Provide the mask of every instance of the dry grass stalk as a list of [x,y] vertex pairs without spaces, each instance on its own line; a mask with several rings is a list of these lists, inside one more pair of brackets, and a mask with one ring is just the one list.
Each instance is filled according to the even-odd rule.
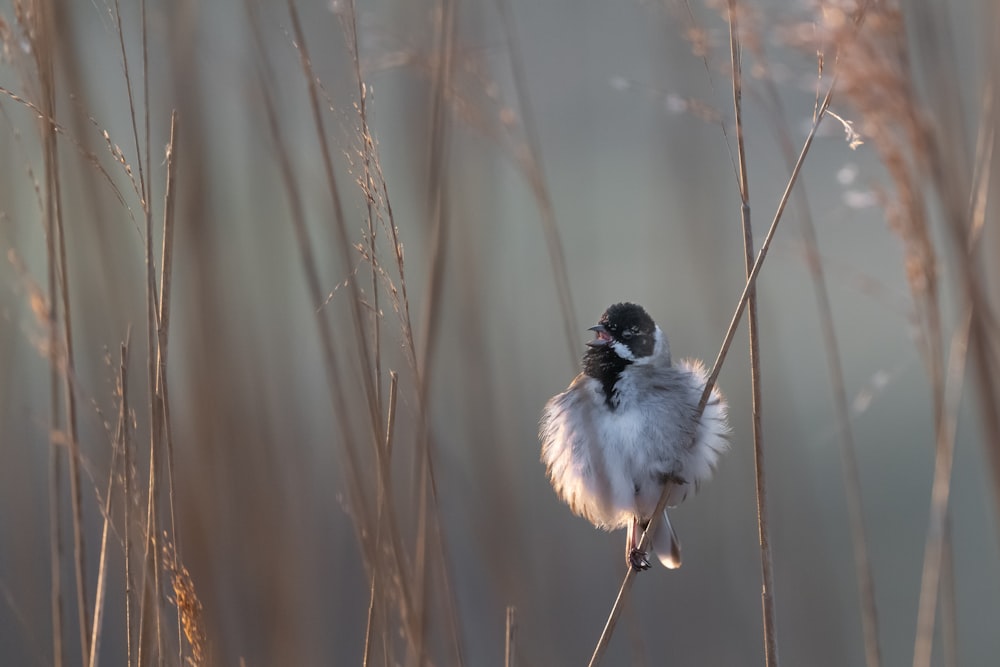
[[[824,265],[805,187],[797,189],[798,216],[801,226],[806,264],[812,281],[820,322],[820,329],[833,395],[844,482],[860,601],[862,630],[864,636],[866,663],[869,667],[878,667],[881,663],[878,622],[873,572],[869,555],[867,533],[865,527],[860,476],[839,344],[834,327],[834,317],[828,289]],[[794,168],[795,148],[789,135],[790,124],[775,80],[766,74],[760,78],[770,110],[765,114],[789,169]],[[772,71],[767,54],[758,41],[753,53],[758,64],[756,68],[765,73]],[[820,52],[817,82],[823,79],[824,55]],[[838,116],[837,120],[849,128],[848,122]],[[854,149],[859,138],[854,138],[849,146]],[[850,44],[839,44],[840,48],[849,48]]]
[[[332,158],[327,145],[330,140],[318,109],[319,83],[306,47],[305,35],[294,4],[288,6],[300,59],[300,69],[308,83],[316,134],[322,149],[327,181],[336,216],[334,234],[345,272],[353,265],[340,296],[347,295],[353,331],[356,354],[325,350],[324,363],[333,398],[333,411],[346,456],[341,457],[347,462],[345,478],[350,489],[350,506],[365,567],[371,582],[368,625],[365,641],[365,662],[378,662],[379,646],[385,664],[407,659],[413,664],[430,663],[432,653],[450,641],[457,662],[463,661],[461,636],[450,588],[450,572],[437,505],[433,449],[434,440],[429,419],[429,389],[435,370],[434,334],[441,321],[442,297],[449,229],[449,199],[455,195],[447,178],[450,136],[456,121],[482,131],[482,115],[455,75],[466,52],[458,46],[459,34],[455,22],[456,2],[439,2],[437,41],[433,53],[412,64],[427,74],[435,107],[431,114],[430,218],[436,229],[432,244],[442,260],[429,281],[426,316],[419,323],[423,328],[418,352],[411,324],[400,234],[393,215],[373,133],[369,125],[371,90],[363,81],[353,1],[348,13],[339,2],[334,7],[349,37],[347,46],[353,57],[357,90],[358,135],[362,144],[358,154],[362,168],[358,184],[365,197],[366,216],[360,243],[349,243],[350,210],[343,212]],[[145,6],[142,2],[142,95],[135,95],[125,51],[122,18],[115,3],[119,46],[125,67],[135,157],[129,157],[112,139],[112,133],[102,130],[109,155],[132,185],[143,213],[146,262],[147,323],[150,382],[150,479],[146,490],[134,484],[133,453],[124,443],[125,572],[126,640],[129,664],[176,660],[198,665],[208,658],[205,640],[203,610],[187,570],[180,563],[180,538],[174,515],[173,452],[167,382],[167,359],[174,196],[176,170],[173,130],[167,162],[167,183],[164,198],[163,249],[158,287],[153,257],[152,188],[148,71],[150,66],[147,48]],[[50,406],[53,415],[50,471],[52,574],[53,647],[56,665],[64,660],[62,607],[64,603],[58,566],[65,560],[59,529],[66,485],[63,455],[80,444],[72,433],[75,409],[68,404],[72,399],[72,335],[67,259],[76,263],[73,255],[68,256],[61,221],[59,171],[66,158],[58,155],[56,144],[65,140],[93,165],[131,218],[132,212],[106,170],[54,118],[53,92],[42,87],[28,95],[35,103],[2,88],[0,94],[40,114],[47,172],[37,188],[49,229],[49,291],[32,304],[43,309],[48,340],[42,345],[52,362]],[[943,328],[937,320],[937,267],[942,253],[931,242],[926,220],[934,217],[926,210],[917,210],[922,222],[913,222],[910,207],[923,208],[924,184],[918,181],[940,173],[945,155],[921,113],[897,107],[887,112],[885,100],[871,99],[862,116],[870,123],[861,128],[869,138],[883,127],[896,134],[879,152],[890,165],[890,176],[905,181],[884,197],[890,205],[890,219],[906,246],[908,273],[923,324],[920,342],[931,376],[944,378],[937,409],[941,426],[951,426],[957,400],[952,393],[951,375],[934,366],[935,328]],[[529,112],[524,84],[527,79],[508,4],[501,0],[496,4],[501,15],[518,102],[518,113],[504,107],[499,118],[505,131],[517,125],[518,114],[523,120],[526,143],[515,151],[518,164],[538,202],[545,238],[556,274],[555,285],[569,341],[576,341],[575,319],[551,197],[544,180],[537,131]],[[294,159],[290,137],[282,112],[276,107],[286,101],[276,96],[275,77],[261,70],[261,80],[274,148],[290,203],[292,223],[310,296],[318,306],[324,280],[320,273],[327,258],[311,245],[306,218],[307,183]],[[160,613],[163,602],[147,600],[162,587],[142,576],[144,627],[133,637],[133,609],[134,585],[140,578],[132,576],[131,531],[147,531],[146,548],[152,554],[144,566],[156,576],[162,566],[169,579],[178,613],[178,655],[166,655],[171,622],[149,616]],[[829,95],[820,104],[813,128],[799,156],[761,252],[754,261],[751,238],[747,242],[747,282],[709,384],[713,384],[730,345],[742,311],[747,308],[753,329],[755,280],[815,132],[829,104]],[[889,48],[884,44],[843,50],[842,61],[858,70],[844,75],[837,90],[853,94],[882,94],[872,88],[887,90],[881,78],[895,76],[890,55],[872,56],[876,50]],[[939,553],[938,537],[947,545],[947,538],[935,531],[940,522],[947,522],[947,492],[938,489],[938,475],[947,482],[951,464],[946,460],[936,466],[934,494],[925,565],[924,593],[932,597],[938,593],[937,575],[950,555],[947,549]],[[396,410],[396,391],[403,391],[405,397],[415,398],[419,434],[399,437],[394,443],[393,416]],[[736,123],[745,227],[749,232],[749,201],[739,107],[742,72],[738,60],[733,67]],[[969,328],[970,358],[989,359],[982,349],[989,336],[982,323],[988,320],[988,314],[973,297]],[[391,372],[389,392],[385,392],[382,353],[398,343],[411,365],[412,377],[403,381]],[[106,579],[102,578],[94,608],[94,623],[89,629],[91,663],[96,662],[104,623]],[[826,33],[827,45],[850,34],[837,30],[854,17],[840,5],[825,8],[831,19],[818,24]],[[15,3],[23,25],[34,25],[46,17],[53,6],[42,3]],[[31,32],[38,40],[31,55],[41,63],[59,55],[48,32]],[[732,55],[736,61],[739,34],[735,24],[754,20],[745,3],[728,3],[733,22]],[[420,478],[413,491],[394,477],[409,455],[416,461]],[[880,39],[898,28],[892,6],[876,17],[874,28]],[[508,609],[505,661],[511,665],[516,654],[514,612]],[[320,323],[316,325],[323,346],[346,339],[335,326]],[[390,303],[399,318],[399,332],[384,325],[381,303]],[[355,366],[360,366],[365,396],[356,402],[343,395],[343,387],[360,386]],[[169,498],[170,525],[160,559],[155,556],[162,550],[156,544],[168,510],[161,502]],[[689,36],[706,58],[711,46],[708,33],[693,33]],[[842,378],[833,380],[838,387],[838,420],[845,422],[846,402]],[[371,271],[370,295],[355,278],[365,263]],[[914,127],[891,127],[903,112],[915,114]],[[136,508],[133,497],[148,491],[145,521]],[[361,439],[357,437],[355,423],[366,410],[370,421]],[[0,39],[5,49],[11,44],[10,25],[0,22]],[[164,499],[162,478],[163,446],[166,450],[168,493]],[[123,388],[119,424],[131,420]],[[955,443],[942,435],[938,451],[939,459],[949,453],[946,447]],[[402,508],[397,500],[412,491],[415,502]],[[819,268],[818,251],[809,257],[810,269]],[[911,141],[911,132],[921,136],[926,143],[926,148]],[[750,38],[757,34],[749,30],[743,47],[757,48]],[[102,571],[107,557],[106,534],[101,549]],[[74,555],[74,564],[82,568],[84,551],[81,544],[79,557]],[[834,340],[831,370],[839,365]],[[872,666],[868,628],[866,620],[866,649]],[[618,599],[623,600],[631,580],[628,576]],[[258,53],[265,54],[265,41],[258,36]],[[930,626],[933,632],[933,602],[921,602],[932,612]],[[34,68],[52,73],[52,62]],[[415,544],[409,526],[418,523]],[[977,266],[968,279],[982,278]],[[81,632],[88,632],[88,620],[80,621]],[[917,639],[929,639],[929,631],[921,630]],[[77,599],[86,601],[86,591],[77,591]],[[105,531],[112,526],[105,508]],[[888,118],[867,118],[867,113],[882,114]],[[925,629],[928,617],[922,615],[919,625]],[[484,94],[494,101],[496,93],[484,90]],[[755,376],[759,371],[759,362],[754,354]],[[121,383],[125,383],[125,363],[123,359]],[[71,454],[70,464],[79,461],[78,454]],[[317,322],[328,318],[326,314],[318,313]],[[614,629],[614,609],[608,626]],[[567,347],[571,355],[576,346],[575,342]],[[955,234],[961,238],[966,232],[956,229]],[[415,440],[412,450],[402,447]],[[79,512],[79,501],[75,500],[74,512]],[[150,640],[155,628],[158,640]],[[714,2],[718,10],[726,3]],[[776,651],[768,651],[769,662]],[[166,631],[166,641],[159,633]]]
[[174,597],[171,601],[176,607],[181,619],[184,637],[190,650],[186,663],[192,667],[200,667],[209,664],[210,653],[207,633],[204,627],[204,608],[197,594],[193,580],[188,570],[178,559],[175,549],[168,536],[164,533],[164,544],[162,554],[162,568],[169,576]]
[[[989,360],[994,356],[985,342],[990,336],[984,324],[989,318],[988,306],[980,290],[983,275],[974,255],[971,231],[980,227],[972,213],[958,202],[964,191],[973,204],[983,187],[964,176],[969,172],[954,127],[942,127],[931,119],[934,104],[921,101],[906,38],[906,24],[903,13],[895,3],[874,6],[853,47],[841,53],[841,90],[862,117],[861,132],[871,139],[894,187],[885,197],[886,220],[903,244],[907,279],[917,314],[918,342],[931,386],[936,437],[936,461],[913,661],[914,666],[929,665],[942,564],[949,561],[946,527],[949,489],[959,399],[964,377],[966,344],[972,345],[986,436],[988,454],[993,460],[995,494],[1000,485],[996,438],[1000,432],[995,409],[997,394]],[[951,237],[960,288],[960,298],[967,306],[953,338],[947,372],[944,364],[943,324],[940,312],[939,279],[940,254],[935,245],[927,203],[928,190],[935,195],[943,208],[945,229]],[[953,79],[929,81],[939,96],[957,104],[958,94]],[[935,40],[922,44],[944,66],[953,61]],[[909,16],[919,31],[932,12],[922,5],[913,8]],[[833,20],[825,25],[836,40],[839,23]],[[995,125],[990,113],[984,113],[982,128]],[[954,618],[946,618],[945,626],[954,627]]]
[[[417,626],[420,617],[412,590],[412,569],[408,566],[392,499],[387,497],[385,503],[385,520],[393,558],[382,561],[373,539],[379,532],[367,498],[369,478],[361,464],[361,451],[356,449],[354,437],[348,428],[350,412],[344,390],[342,367],[333,346],[334,337],[323,311],[318,309],[316,315],[329,383],[348,467],[346,478],[349,487],[354,521],[365,564],[371,576],[381,576],[387,585],[381,586],[386,600],[392,599],[397,606],[404,638],[412,655],[423,655],[419,639],[422,633]],[[260,71],[261,88],[273,141],[292,212],[291,219],[297,240],[311,298],[318,304],[322,302],[317,266],[309,239],[298,185],[267,83],[271,78],[264,73],[265,62]],[[407,325],[405,330],[409,332],[409,307],[403,277],[402,249],[388,202],[388,196],[376,154],[372,153],[372,172],[382,184],[381,195],[388,211],[384,223],[389,226],[399,273],[403,298],[395,288],[392,292],[393,299]],[[295,8],[290,4],[301,66],[309,81],[316,131],[325,147],[326,137],[318,106],[318,89]],[[362,299],[354,280],[348,282],[351,289],[352,310],[356,313],[356,340],[364,369],[371,369],[367,338],[360,315]],[[327,167],[327,181],[335,201],[339,201],[331,158],[324,147],[324,163]],[[372,426],[371,436],[375,452],[382,447],[378,437],[382,427]],[[260,40],[259,26],[253,8],[249,7],[254,35]],[[376,393],[366,389],[369,413],[374,409]],[[413,347],[412,336],[406,335],[406,346],[412,355]],[[366,371],[362,380],[370,387],[372,376]],[[373,261],[374,270],[384,277],[384,271]],[[389,493],[393,485],[387,484],[382,487]],[[343,226],[341,221],[336,227],[339,235]],[[383,563],[389,563],[390,569],[382,570]],[[263,43],[259,41],[260,52],[264,53]],[[376,187],[369,183],[369,194]]]
[[119,434],[122,436],[119,444],[122,456],[122,470],[121,474],[123,490],[122,498],[123,512],[123,533],[124,565],[123,570],[125,598],[126,665],[131,667],[135,650],[135,639],[133,635],[134,621],[134,592],[131,568],[132,552],[132,524],[130,520],[133,514],[133,508],[138,508],[138,500],[135,494],[135,473],[131,424],[133,417],[129,407],[127,373],[131,335],[131,327],[126,333],[126,341],[121,345],[120,354],[119,382],[120,390],[119,419],[123,426]]
[[[930,665],[936,610],[940,592],[942,613],[942,634],[946,664],[957,664],[957,629],[952,562],[952,548],[949,525],[951,477],[958,424],[958,412],[965,381],[974,310],[972,299],[969,294],[959,328],[953,333],[946,375],[943,416],[937,435],[936,454],[919,602],[913,664],[919,666]],[[986,206],[992,169],[995,124],[992,85],[987,85],[984,93],[972,184],[968,204],[968,232],[967,251],[970,258],[977,255],[986,216]]]
[[531,187],[541,218],[541,225],[552,267],[554,280],[563,321],[564,331],[572,367],[576,366],[577,333],[576,329],[578,320],[573,302],[565,254],[555,214],[555,208],[545,179],[541,151],[541,140],[527,96],[527,78],[509,0],[494,0],[501,17],[514,84],[518,110],[523,126],[526,138],[523,150],[518,151],[517,155],[521,170]]
[[[15,6],[16,17],[33,59],[33,73],[38,90],[40,117],[39,130],[43,145],[44,167],[44,217],[46,230],[47,284],[49,308],[47,324],[50,350],[62,349],[58,364],[52,363],[50,377],[50,410],[52,417],[52,435],[61,431],[58,416],[61,383],[68,453],[73,539],[73,561],[76,583],[76,602],[82,662],[89,656],[90,629],[89,608],[86,580],[86,553],[83,530],[82,494],[76,400],[72,385],[75,366],[63,206],[62,187],[56,125],[57,91],[55,60],[59,42],[55,27],[54,7],[44,2],[32,2]],[[61,494],[54,488],[50,495],[51,509],[53,616],[55,663],[62,664],[61,584],[58,569],[61,558],[61,539],[59,532]],[[53,450],[50,483],[61,485],[61,453]],[[60,305],[62,310],[62,329],[58,329]]]
[[513,605],[508,605],[506,611],[505,654],[504,667],[516,667],[517,643],[517,628],[516,609]]
[[[757,311],[756,287],[752,286],[748,292],[747,311],[750,352],[752,400],[752,428],[754,447],[755,482],[761,567],[762,590],[761,594],[765,657],[767,667],[777,667],[779,660],[774,601],[773,565],[767,497],[762,418],[762,398],[759,329]],[[746,274],[748,278],[753,268],[754,248],[742,109],[742,52],[736,0],[729,0],[727,16],[729,25],[734,116],[736,132],[739,191],[741,203],[741,224],[743,232]]]
[[[766,258],[778,226],[816,135],[818,129],[827,112],[833,93],[832,86],[817,107],[813,122],[794,165],[770,226],[755,259],[725,335],[722,345],[710,372],[697,411],[698,416],[702,413],[718,378],[723,363],[728,353],[740,321],[749,299],[749,294],[754,285]],[[627,572],[606,624],[589,663],[593,667],[599,664],[616,626],[633,583],[636,571],[630,568]],[[643,535],[637,548],[643,550],[647,548],[653,533],[657,528],[668,498],[669,489],[665,489],[654,512],[653,517]]]

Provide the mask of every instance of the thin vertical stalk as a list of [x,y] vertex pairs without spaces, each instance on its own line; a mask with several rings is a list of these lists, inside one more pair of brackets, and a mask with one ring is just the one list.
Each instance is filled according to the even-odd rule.
[[[64,360],[63,377],[65,397],[66,423],[68,430],[70,487],[73,522],[74,562],[77,585],[77,598],[83,656],[89,655],[89,619],[84,538],[82,508],[82,487],[80,477],[80,458],[76,398],[73,386],[75,374],[74,351],[68,277],[68,267],[61,204],[56,204],[56,224],[58,237],[62,309]],[[60,200],[59,177],[55,175],[55,199]],[[52,154],[54,161],[56,155],[55,140],[52,144]],[[58,166],[54,166],[53,174],[57,174]]]
[[[970,290],[966,295],[965,314],[953,336],[945,382],[942,417],[938,424],[934,476],[919,600],[913,667],[924,667],[930,664],[936,613],[943,569],[950,574],[951,551],[948,521],[951,481],[959,404],[965,379],[970,346],[973,342],[974,328],[979,308],[986,304]],[[988,86],[984,97],[976,150],[974,174],[968,204],[968,228],[964,251],[970,265],[976,256],[984,227],[992,167],[995,126],[992,87]],[[954,662],[954,600],[946,596],[942,603],[946,616],[943,629],[948,641],[946,647],[949,662]]]
[[[439,54],[431,83],[431,97],[428,167],[428,219],[431,224],[430,266],[421,334],[421,354],[418,359],[419,425],[418,449],[415,461],[419,468],[417,490],[417,524],[414,561],[415,586],[414,602],[416,609],[417,651],[409,663],[421,664],[425,662],[430,599],[428,583],[431,573],[428,549],[432,546],[436,547],[441,565],[448,559],[441,534],[429,421],[430,395],[438,330],[440,326],[442,298],[451,224],[448,179],[450,126],[447,112],[455,59],[458,0],[440,0],[436,13],[435,52]],[[464,664],[463,653],[448,568],[441,567],[441,588],[446,608],[446,617],[457,664]]]
[[949,507],[944,526],[944,548],[942,554],[940,592],[942,652],[944,667],[959,667],[958,648],[957,605],[954,570],[954,553],[952,535],[952,513]]
[[[61,467],[62,453],[54,438],[61,426],[59,391],[59,348],[57,294],[57,261],[55,213],[53,209],[56,205],[50,189],[50,160],[45,160],[46,187],[45,208],[47,275],[47,298],[48,302],[47,321],[48,350],[50,357],[50,472],[49,484],[50,508],[51,594],[54,665],[61,667],[64,659],[63,634],[61,561],[62,557],[62,539],[61,526],[62,518]],[[49,144],[55,142],[54,129],[51,122],[43,134],[46,158],[50,155]],[[54,105],[47,97],[43,102],[47,107],[42,113],[51,117]],[[35,48],[36,53],[41,60],[45,52]],[[39,61],[39,70],[44,68]]]
[[517,633],[516,610],[515,606],[509,605],[506,610],[505,645],[505,659],[504,663],[505,667],[516,667],[516,639]]
[[[286,0],[300,61],[300,66],[306,80],[314,129],[321,155],[329,194],[333,208],[334,225],[343,266],[348,267],[352,265],[351,256],[354,247],[348,236],[342,201],[322,114],[317,82],[301,21],[294,0]],[[367,339],[364,329],[363,300],[356,280],[349,280],[348,284],[352,297],[350,301],[358,356],[363,370],[372,368]],[[376,410],[375,390],[372,375],[365,370],[361,377],[367,405],[373,439],[378,440],[382,417]],[[322,303],[322,298],[316,298],[317,304]]]
[[[62,667],[64,660],[62,638],[63,631],[61,562],[62,558],[61,515],[61,451],[54,441],[50,441],[49,485],[50,555],[50,581],[51,591],[50,598],[52,634],[53,663],[55,667]],[[52,432],[56,432],[57,420],[56,412],[58,407],[58,383],[57,372],[53,364],[50,382],[50,410],[52,414]],[[54,329],[54,323],[50,321],[50,327]]]
[[51,148],[51,158],[54,162],[52,172],[56,216],[57,243],[59,250],[60,295],[62,302],[62,310],[64,366],[62,370],[65,397],[66,423],[68,431],[70,487],[73,523],[74,559],[77,587],[77,600],[83,660],[89,655],[89,619],[82,509],[82,487],[80,477],[80,458],[76,398],[73,386],[75,375],[74,351],[68,277],[68,267],[58,172],[57,152],[53,129]]
[[[282,136],[277,110],[267,84],[274,79],[263,56],[258,63],[257,76],[270,137],[275,151],[290,210],[289,220],[295,237],[309,297],[316,304],[322,303],[319,271],[305,217],[305,212],[287,147]],[[345,478],[349,487],[349,496],[356,516],[366,522],[370,516],[360,485],[362,474],[361,462],[353,444],[344,386],[340,381],[340,363],[331,326],[321,309],[316,308],[314,314],[319,343],[321,347],[333,414],[338,416],[337,423],[348,468]],[[252,0],[246,0],[245,5],[254,42],[259,53],[265,54],[264,40]],[[359,532],[358,537],[363,549],[368,549],[368,544]]]
[[[864,518],[860,474],[839,347],[835,331],[833,315],[825,273],[820,255],[817,236],[804,188],[799,189],[799,214],[807,266],[812,278],[820,323],[820,329],[831,384],[840,450],[846,499],[854,558],[867,667],[879,667],[881,659],[874,577],[869,554]],[[794,148],[785,129],[788,125],[781,100],[771,80],[765,79],[775,114],[768,114],[773,122],[775,135],[790,168],[794,160]]]
[[[171,117],[169,141],[166,152],[166,182],[164,196],[163,231],[160,277],[159,300],[157,306],[156,331],[157,337],[156,360],[156,393],[154,398],[157,424],[161,430],[161,443],[166,444],[167,493],[170,534],[176,559],[181,560],[181,545],[176,522],[174,459],[167,374],[167,351],[170,310],[176,180],[177,112],[172,110]],[[184,645],[182,630],[182,609],[176,605],[178,652],[179,664],[184,664]]]
[[541,141],[528,99],[525,69],[521,56],[522,52],[517,36],[510,0],[496,0],[497,7],[507,44],[515,95],[526,138],[526,150],[522,162],[525,173],[538,205],[543,233],[552,267],[559,301],[571,364],[577,364],[576,351],[578,346],[577,319],[573,302],[565,254],[555,214],[555,209],[545,180],[541,149]]
[[[73,388],[75,374],[71,310],[68,288],[68,267],[61,194],[56,114],[56,75],[52,56],[58,45],[54,32],[51,3],[37,3],[36,31],[32,46],[43,96],[43,136],[45,175],[47,250],[49,273],[49,333],[53,366],[56,370],[51,377],[53,383],[62,383],[67,434],[75,577],[78,620],[82,663],[89,656],[89,620],[82,510],[82,493],[79,465],[80,461],[76,398]],[[53,386],[51,407],[54,415],[58,402],[58,388]],[[62,322],[61,341],[58,332],[58,303],[62,308]],[[55,464],[52,477],[58,485],[59,465]],[[53,421],[53,433],[57,432],[57,422]],[[58,523],[59,511],[57,507],[54,517]],[[60,588],[54,581],[54,592]]]
[[[363,476],[361,462],[354,446],[348,418],[350,414],[341,377],[340,364],[330,324],[321,309],[313,309],[331,398],[333,414],[338,415],[337,421],[348,470],[345,475],[356,519],[355,525],[366,563],[375,563],[372,542],[361,533],[361,526],[373,524],[361,486]],[[259,65],[258,74],[268,129],[276,155],[290,210],[289,218],[297,243],[309,296],[315,304],[322,302],[317,263],[305,219],[305,213],[287,146],[282,137],[277,111],[266,84],[271,78],[267,72],[267,61],[262,59]],[[415,606],[407,582],[404,554],[400,539],[400,532],[393,511],[393,503],[390,496],[385,503],[386,516],[398,575],[400,614],[406,629],[404,635],[410,649],[416,651],[416,617]],[[247,9],[254,38],[260,52],[264,53],[262,33],[252,6],[248,1]],[[391,493],[391,485],[386,485],[386,493]]]
[[447,182],[449,126],[447,112],[448,95],[450,90],[455,42],[454,38],[457,0],[440,0],[436,24],[435,51],[440,54],[433,74],[429,137],[428,176],[428,220],[431,224],[430,267],[421,335],[421,397],[426,400],[431,380],[437,333],[440,322],[440,309],[448,245],[450,219]]
[[[362,189],[365,196],[367,213],[368,249],[371,267],[372,331],[371,344],[374,364],[372,368],[372,379],[374,388],[375,410],[378,414],[382,414],[382,383],[380,291],[378,287],[379,274],[377,260],[377,229],[374,207],[375,185],[372,169],[372,158],[374,151],[373,140],[369,126],[367,105],[368,89],[362,76],[358,38],[356,6],[354,0],[350,0],[348,17],[343,22],[353,62],[355,79],[358,90],[358,102],[357,106],[362,144],[361,155],[363,166],[363,182]],[[376,436],[375,442],[379,442],[381,438]]]
[[946,528],[958,417],[958,410],[964,382],[973,306],[967,303],[964,317],[958,330],[953,335],[947,375],[945,380],[943,413],[938,428],[935,464],[928,532],[926,541],[914,649],[913,667],[929,667],[930,663],[941,568],[944,557]]
[[[719,352],[708,376],[696,413],[697,418],[701,415],[714,387],[748,301],[750,290],[755,284],[791,194],[811,147],[819,126],[826,114],[833,94],[832,84],[821,103],[817,105],[814,120],[790,175],[787,185],[780,199],[770,226],[758,253],[732,317]],[[617,624],[634,581],[636,570],[629,567],[601,635],[589,663],[590,667],[600,664]],[[669,495],[669,488],[665,488],[649,523],[640,540],[638,549],[646,549],[658,525]]]
[[[747,304],[752,388],[752,427],[754,446],[755,480],[762,581],[762,611],[765,657],[767,667],[775,667],[779,664],[774,605],[773,561],[770,539],[762,421],[762,405],[760,351],[756,291],[755,285],[749,291]],[[730,50],[732,69],[734,115],[737,143],[737,155],[742,227],[744,240],[746,271],[748,278],[753,268],[753,258],[754,250],[742,110],[742,83],[741,52],[738,23],[738,10],[736,0],[729,0]]]
[[[118,421],[114,440],[107,487],[103,511],[103,521],[98,563],[98,578],[95,595],[93,623],[90,646],[90,651],[86,664],[90,667],[97,667],[100,651],[100,642],[103,624],[107,583],[107,552],[108,536],[111,523],[112,499],[115,486],[115,478],[121,455],[121,444],[124,439],[124,432],[127,427],[126,421],[127,417],[119,410]],[[125,382],[120,375],[118,379],[118,390],[120,391]]]
[[370,595],[363,659],[363,665],[367,667],[370,663],[370,654],[375,622],[375,612],[378,595],[379,570],[378,566],[381,549],[383,514],[387,500],[387,487],[391,482],[389,474],[396,413],[398,386],[398,373],[390,370],[389,403],[384,447],[377,451],[378,459],[377,497],[376,532],[373,551],[375,558],[372,563]]
[[134,622],[132,576],[131,568],[132,548],[132,540],[131,511],[133,503],[132,470],[133,465],[131,439],[129,435],[128,425],[131,418],[128,397],[127,373],[131,332],[130,327],[126,334],[126,339],[120,349],[120,364],[119,371],[121,399],[119,418],[124,419],[125,429],[121,432],[122,440],[120,444],[122,449],[123,471],[122,481],[123,487],[123,522],[125,595],[126,649],[127,667],[133,664],[134,645],[133,628]]
[[[124,32],[119,0],[115,0],[114,14],[128,99],[132,133],[138,167],[141,204],[145,222],[144,229],[146,276],[146,297],[147,361],[149,404],[148,414],[150,430],[149,475],[144,545],[138,638],[138,663],[143,665],[143,629],[147,612],[146,596],[151,566],[152,572],[154,631],[156,637],[157,659],[161,664],[164,658],[160,616],[162,604],[157,547],[158,518],[156,509],[157,477],[156,457],[160,449],[160,430],[158,421],[156,369],[157,349],[157,293],[152,244],[153,223],[150,202],[150,189],[144,164],[148,162],[149,155],[148,122],[148,101],[144,110],[145,143],[140,143],[134,92],[124,40]],[[148,64],[145,42],[145,32],[143,28],[143,73],[145,78]],[[142,23],[145,24],[145,0],[141,2]],[[148,78],[143,84],[148,88]]]

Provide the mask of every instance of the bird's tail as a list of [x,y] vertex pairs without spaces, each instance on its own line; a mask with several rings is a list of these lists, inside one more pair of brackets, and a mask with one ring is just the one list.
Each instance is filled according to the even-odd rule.
[[682,563],[680,542],[669,520],[668,514],[664,510],[662,523],[657,529],[652,539],[652,547],[662,565],[669,569],[678,569]]

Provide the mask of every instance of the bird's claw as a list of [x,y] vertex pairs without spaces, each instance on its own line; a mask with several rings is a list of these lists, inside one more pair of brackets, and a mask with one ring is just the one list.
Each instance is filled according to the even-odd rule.
[[650,567],[650,562],[647,553],[637,548],[632,548],[628,554],[627,561],[630,567],[638,571],[648,570]]

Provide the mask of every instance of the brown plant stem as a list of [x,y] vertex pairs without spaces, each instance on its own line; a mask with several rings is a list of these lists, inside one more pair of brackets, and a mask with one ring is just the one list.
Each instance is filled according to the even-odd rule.
[[[82,508],[82,495],[76,397],[73,387],[75,375],[74,344],[62,199],[56,116],[56,77],[54,55],[58,45],[52,12],[57,11],[52,3],[36,3],[36,31],[32,44],[43,100],[42,109],[45,180],[47,248],[49,266],[50,334],[52,361],[61,376],[67,434],[73,540],[73,562],[75,575],[77,609],[82,661],[88,658],[90,634]],[[61,339],[57,336],[58,302],[62,311]],[[58,430],[53,423],[53,435]]]
[[[156,418],[161,433],[160,442],[166,446],[167,495],[170,530],[174,556],[177,560],[181,559],[181,539],[177,529],[174,460],[174,452],[171,423],[167,371],[167,352],[170,315],[174,226],[174,215],[176,196],[176,150],[178,146],[177,135],[177,111],[171,111],[170,132],[166,153],[166,182],[164,196],[163,231],[159,296],[156,324],[156,393],[154,397]],[[185,664],[184,651],[182,609],[176,604],[178,655],[179,664]]]
[[[389,477],[392,444],[395,428],[398,386],[398,373],[390,370],[390,378],[388,412],[386,428],[386,439],[383,447],[376,451],[378,468],[376,530],[374,542],[374,552],[376,559],[372,564],[371,573],[370,599],[366,627],[363,664],[366,667],[370,664],[372,643],[375,626],[375,613],[379,587],[379,569],[383,523],[383,514],[387,505],[387,489],[391,483]],[[387,632],[387,628],[383,628],[383,633]]]
[[[936,612],[943,569],[950,573],[951,548],[948,524],[951,476],[956,435],[959,404],[965,379],[976,308],[984,303],[968,292],[965,313],[953,338],[945,381],[943,414],[938,426],[932,493],[921,583],[913,661],[914,667],[924,667],[930,664]],[[982,100],[982,112],[976,149],[975,166],[968,203],[968,226],[965,250],[970,262],[977,255],[985,222],[993,155],[995,130],[993,88],[988,85]],[[949,664],[956,662],[954,642],[954,601],[946,596],[942,603],[944,634],[949,640],[945,646]]]
[[517,632],[516,609],[513,605],[508,605],[506,609],[505,640],[505,654],[504,667],[516,667],[516,644]]
[[[846,500],[851,534],[867,667],[880,667],[881,657],[874,579],[868,548],[867,532],[865,527],[860,474],[839,345],[837,340],[831,303],[817,235],[804,185],[798,189],[799,216],[804,247],[806,265],[811,277],[820,321],[820,329],[830,380],[840,449]],[[784,106],[772,79],[763,79],[772,108],[767,115],[783,156],[791,170],[795,159],[794,147],[786,130],[788,126]]]
[[545,179],[541,151],[541,141],[531,108],[528,103],[525,69],[509,0],[495,0],[506,39],[515,94],[526,137],[525,150],[521,156],[522,167],[531,188],[540,212],[542,229],[551,263],[559,301],[571,364],[575,366],[577,362],[576,351],[578,344],[577,319],[572,297],[565,254],[555,214],[555,209]]
[[[765,658],[765,664],[769,667],[776,667],[779,663],[774,604],[773,561],[770,538],[762,422],[762,405],[760,352],[756,289],[754,284],[748,294],[747,308],[752,388],[752,427],[754,447],[755,483],[761,567],[762,590],[761,595]],[[737,143],[737,156],[742,228],[744,239],[745,263],[748,279],[753,267],[753,253],[754,249],[742,109],[742,58],[739,34],[737,0],[729,0],[730,51],[732,70],[734,115]]]
[[[750,290],[754,286],[790,196],[812,144],[819,126],[825,116],[833,94],[832,85],[817,108],[813,122],[779,202],[773,219],[756,258],[736,307],[719,352],[707,379],[696,413],[700,417],[715,385],[723,363],[727,355],[749,297]],[[590,667],[598,665],[606,650],[634,581],[636,571],[630,568],[626,574],[608,619],[589,662]],[[642,550],[646,549],[654,532],[658,528],[660,519],[667,502],[669,488],[664,489],[651,520],[637,547]]]
[[[127,439],[128,425],[127,400],[124,395],[127,388],[127,351],[128,339],[121,347],[121,356],[117,386],[119,394],[119,411],[103,511],[103,522],[99,556],[98,582],[95,596],[92,634],[87,665],[94,667],[98,664],[104,615],[107,581],[108,534],[111,527],[112,498],[115,485],[115,477],[118,472],[119,461],[124,455],[123,448]],[[129,530],[127,524],[123,530]]]

